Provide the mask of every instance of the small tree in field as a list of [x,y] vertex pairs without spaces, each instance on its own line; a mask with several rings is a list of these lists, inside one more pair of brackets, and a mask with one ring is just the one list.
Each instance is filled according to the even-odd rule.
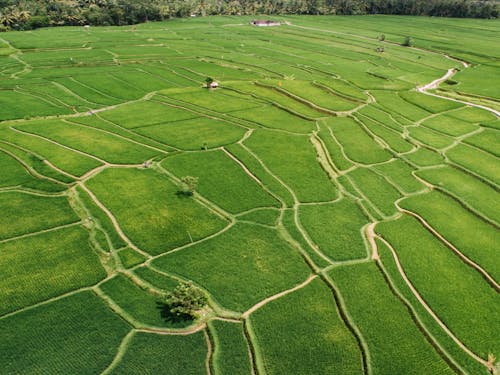
[[385,35],[384,34],[380,34],[378,38],[379,41],[385,41]]
[[185,195],[189,195],[189,196],[193,195],[196,189],[198,181],[198,177],[189,176],[185,176],[181,178],[181,181],[180,192]]
[[181,318],[196,318],[199,310],[206,306],[208,300],[205,294],[191,283],[182,282],[171,292],[167,293],[165,302],[170,313],[175,316]]
[[402,42],[402,46],[406,46],[407,47],[411,46],[411,38],[410,36],[406,36],[403,43]]
[[210,88],[211,84],[214,82],[213,78],[209,77],[208,76],[205,80],[206,86],[208,88]]

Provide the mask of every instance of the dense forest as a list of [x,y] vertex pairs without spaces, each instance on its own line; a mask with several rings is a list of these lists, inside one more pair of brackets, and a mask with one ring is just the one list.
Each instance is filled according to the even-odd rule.
[[47,26],[72,25],[122,25],[161,20],[177,17],[185,17],[193,15],[250,15],[265,14],[269,15],[288,14],[338,14],[342,15],[363,14],[391,14],[454,17],[497,18],[499,13],[499,0],[493,0],[143,0],[139,1],[135,0],[0,0],[0,31],[17,30],[24,30]]

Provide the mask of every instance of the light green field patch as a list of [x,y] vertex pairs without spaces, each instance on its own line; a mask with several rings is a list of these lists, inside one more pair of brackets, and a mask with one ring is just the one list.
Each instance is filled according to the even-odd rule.
[[322,201],[327,201],[335,199],[338,193],[335,187],[317,161],[315,151],[307,136],[300,136],[290,135],[267,131],[257,130],[252,135],[245,143],[265,164],[289,186],[293,189],[299,201],[303,202]]
[[359,207],[354,202],[344,199],[336,203],[320,205],[303,205],[299,207],[299,217],[302,224],[314,242],[324,254],[337,261],[362,258],[367,256],[367,251],[362,237],[361,228],[369,222]]
[[464,142],[473,145],[490,153],[500,158],[499,144],[500,146],[500,131],[491,129],[486,129],[479,133],[465,139]]
[[454,141],[454,138],[439,133],[428,128],[419,126],[410,128],[409,133],[412,138],[428,146],[439,150],[451,145]]
[[365,168],[359,168],[349,173],[349,175],[353,180],[357,188],[362,191],[365,196],[378,208],[383,215],[388,216],[394,215],[396,212],[395,201],[401,197],[401,193],[381,176],[370,170]]
[[423,167],[437,165],[442,164],[444,161],[443,157],[439,154],[426,148],[421,147],[414,152],[404,155],[404,158],[417,165],[418,166]]
[[133,128],[149,126],[158,124],[195,118],[197,115],[192,112],[166,105],[167,104],[151,101],[144,101],[120,106],[112,110],[99,113],[104,118],[128,129]]
[[[306,278],[309,272],[307,267],[297,251],[292,248],[278,235],[277,231],[260,226],[248,224],[237,224],[228,231],[214,238],[183,250],[161,257],[153,262],[154,266],[164,271],[189,279],[193,280],[207,290],[220,304],[226,308],[238,311],[244,311],[263,299],[300,283]],[[217,266],[217,272],[212,271]]]
[[421,125],[452,136],[458,136],[466,134],[478,129],[477,125],[472,124],[469,122],[453,117],[449,115],[444,114],[434,117],[430,118],[424,121]]
[[94,284],[106,276],[97,256],[89,246],[87,232],[79,227],[71,227],[20,239],[0,244],[0,265],[2,269],[2,277],[0,281],[0,314],[22,308],[72,290]]
[[93,155],[112,163],[122,164],[135,163],[139,164],[159,154],[159,152],[133,143],[105,132],[86,127],[52,120],[54,121],[41,122],[19,126],[21,130],[43,136],[53,140],[61,144]]
[[[335,267],[329,274],[333,279],[340,292],[353,320],[366,341],[370,355],[373,374],[387,374],[392,373],[417,375],[422,373],[421,365],[425,364],[426,372],[437,374],[450,374],[454,373],[426,339],[401,301],[393,294],[376,265],[372,263],[367,263],[344,267]],[[368,301],[370,308],[366,308]]]
[[286,374],[309,375],[312,369],[319,374],[354,374],[362,372],[361,354],[354,338],[341,320],[334,302],[332,293],[320,280],[316,279],[303,288],[269,303],[251,315],[250,320],[258,347],[258,355],[261,359],[263,366],[262,370],[269,374]]
[[4,192],[0,194],[0,206],[2,210],[0,217],[0,240],[43,230],[79,221],[78,217],[71,208],[66,197],[55,197],[51,198],[15,192]]
[[94,293],[86,291],[0,320],[0,329],[2,336],[0,343],[0,351],[6,355],[1,355],[0,364],[3,372],[7,373],[42,374],[94,374],[103,372],[114,358],[121,340],[131,328],[121,319],[112,312]]
[[344,117],[339,117],[337,118],[332,118],[327,120],[327,125],[331,130],[337,139],[342,145],[345,152],[350,159],[359,163],[368,164],[377,163],[389,160],[391,158],[391,154],[385,150],[372,138],[367,133],[360,124],[350,118]]
[[149,326],[179,328],[189,325],[192,321],[181,320],[177,321],[173,321],[164,316],[164,309],[161,296],[152,294],[146,290],[142,289],[125,276],[120,274],[107,281],[98,287],[121,308],[128,314],[141,326],[147,325]]
[[200,150],[206,148],[213,148],[237,142],[245,133],[246,129],[229,123],[224,121],[215,120],[210,118],[198,117],[198,118],[187,120],[142,127],[134,129],[137,133],[151,138],[155,140],[183,150]]
[[267,105],[242,111],[232,112],[230,115],[243,119],[252,121],[264,127],[274,129],[280,129],[298,133],[310,133],[315,127],[315,123],[312,121],[304,119],[272,105]]
[[46,116],[72,113],[69,109],[63,106],[47,101],[45,101],[38,97],[13,91],[14,90],[0,90],[0,120],[6,120],[28,118],[39,116]]
[[142,249],[152,254],[158,254],[203,238],[224,228],[225,222],[191,197],[187,197],[178,194],[179,188],[167,178],[154,170],[124,169],[107,169],[87,182],[88,187],[93,191],[101,202],[115,215],[124,231],[134,243]]
[[500,280],[500,265],[498,261],[496,251],[500,238],[500,234],[496,228],[485,222],[469,212],[455,200],[438,191],[432,191],[431,193],[407,198],[403,200],[399,203],[400,206],[419,215],[436,230],[464,254],[484,268],[495,280]]
[[244,211],[259,207],[267,207],[278,206],[278,201],[269,194],[233,160],[222,151],[218,150],[211,152],[204,152],[181,154],[175,155],[166,159],[162,164],[167,169],[174,173],[180,178],[183,176],[194,176],[198,177],[198,186],[197,190],[204,196],[230,212],[235,213]]
[[471,147],[465,144],[458,144],[458,145],[450,149],[446,152],[446,156],[453,162],[495,183],[500,184],[500,162],[499,158],[489,153],[473,147]]
[[[428,181],[432,184],[448,191],[486,216],[494,220],[499,220],[500,200],[500,193],[495,189],[476,178],[470,175],[448,166],[440,168],[418,171],[415,173],[420,177]],[[489,199],[482,199],[482,197],[489,197]]]
[[213,320],[208,323],[211,335],[213,339],[215,349],[213,355],[213,365],[216,375],[246,375],[252,372],[250,360],[250,355],[243,329],[243,324],[239,323],[230,323],[219,320]]
[[128,247],[117,252],[117,253],[124,268],[130,268],[135,266],[145,261],[146,259],[143,255],[132,249]]
[[123,358],[118,365],[112,372],[114,374],[150,374],[159,373],[167,375],[189,374],[190,375],[206,375],[205,359],[207,351],[207,346],[203,333],[199,332],[188,335],[161,335],[145,333],[140,332],[134,335],[131,342],[128,347]]
[[415,287],[434,311],[464,344],[484,358],[490,353],[498,353],[500,349],[497,338],[500,333],[500,325],[494,314],[500,307],[500,303],[496,291],[484,281],[481,275],[463,262],[459,258],[413,218],[405,216],[395,221],[381,223],[376,226],[376,231],[389,241],[396,251],[406,274]]
[[396,159],[391,162],[374,166],[373,168],[381,173],[406,194],[411,194],[422,190],[426,187],[412,174],[415,170],[406,163],[399,159]]

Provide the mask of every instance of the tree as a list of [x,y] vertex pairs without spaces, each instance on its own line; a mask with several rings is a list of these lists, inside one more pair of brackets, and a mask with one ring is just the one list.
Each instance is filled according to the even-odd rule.
[[208,76],[205,80],[206,86],[208,88],[210,88],[211,84],[214,82],[213,78],[209,77]]
[[403,43],[402,42],[402,46],[406,46],[407,47],[411,46],[411,38],[410,36],[406,36]]
[[205,294],[191,283],[182,282],[171,292],[166,293],[165,303],[168,309],[171,314],[179,318],[190,318],[192,319],[197,317],[199,311],[207,304],[208,300]]
[[385,35],[384,34],[380,34],[378,38],[379,41],[385,41]]
[[193,195],[196,189],[198,181],[198,177],[189,176],[185,176],[181,178],[181,181],[180,192],[185,195],[189,195],[189,196]]

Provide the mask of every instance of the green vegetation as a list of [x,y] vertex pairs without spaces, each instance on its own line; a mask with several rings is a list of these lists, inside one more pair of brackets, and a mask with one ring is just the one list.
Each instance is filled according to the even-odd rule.
[[[360,330],[368,345],[372,362],[373,374],[380,374],[397,373],[404,374],[420,374],[422,370],[421,366],[425,363],[426,371],[430,373],[449,374],[453,372],[430,344],[422,335],[412,316],[398,298],[389,288],[376,265],[372,263],[350,266],[336,267],[329,274],[334,280],[340,291],[354,322]],[[370,301],[370,309],[366,309],[366,301]]]
[[123,320],[118,317],[97,297],[91,292],[82,292],[36,308],[24,311],[12,316],[0,320],[0,328],[2,332],[2,340],[0,340],[0,350],[7,355],[1,357],[2,371],[9,373],[23,372],[28,373],[71,373],[92,374],[103,371],[113,359],[120,341],[131,328]]
[[183,373],[187,374],[200,375],[206,374],[205,361],[207,349],[205,340],[202,332],[195,333],[187,336],[181,335],[158,335],[139,332],[134,335],[127,349],[123,358],[118,365],[112,372],[116,374],[163,373],[161,374],[175,375]]
[[[186,279],[191,279],[199,285],[203,285],[216,301],[226,308],[238,311],[243,311],[265,298],[300,283],[307,277],[308,271],[306,266],[298,252],[281,239],[275,230],[249,224],[236,224],[232,228],[216,237],[192,246],[183,250],[166,255],[154,261],[153,265],[163,271],[177,275]],[[218,272],[211,272],[216,266]]]
[[242,323],[230,323],[219,320],[214,320],[209,322],[210,333],[213,339],[215,348],[213,356],[213,366],[216,374],[224,374],[245,375],[251,373],[250,352],[244,334]]
[[[498,142],[500,99],[498,21],[406,16],[360,16],[364,13],[394,12],[487,17],[497,14],[490,1],[376,1],[197,1],[38,1],[0,0],[0,33],[0,61],[0,350],[0,372],[10,374],[158,374],[368,374],[457,373],[487,375],[500,357],[498,320],[499,164]],[[360,15],[331,17],[334,12]]]
[[319,373],[329,373],[350,374],[362,372],[361,354],[354,338],[342,321],[335,306],[332,293],[320,280],[316,279],[302,289],[277,300],[270,302],[252,314],[250,320],[255,339],[259,346],[258,356],[262,364],[262,370],[272,374],[292,373],[297,374],[309,374],[312,367]]

